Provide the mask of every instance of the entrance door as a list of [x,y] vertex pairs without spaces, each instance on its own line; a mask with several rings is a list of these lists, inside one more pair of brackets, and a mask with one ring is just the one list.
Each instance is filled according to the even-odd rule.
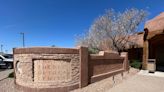
[[158,45],[156,48],[156,65],[157,71],[163,71],[164,73],[164,45]]

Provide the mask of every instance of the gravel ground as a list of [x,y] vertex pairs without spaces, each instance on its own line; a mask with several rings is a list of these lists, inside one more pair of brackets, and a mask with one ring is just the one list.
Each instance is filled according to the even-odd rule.
[[1,81],[0,82],[0,92],[17,92],[14,87],[14,79],[12,78],[8,78],[6,79],[5,79]]
[[[91,84],[86,87],[85,87],[81,89],[77,89],[72,91],[73,92],[105,92],[112,88],[113,87],[128,79],[136,74],[137,74],[138,70],[131,68],[129,72],[130,73],[125,72],[123,77],[122,78],[121,74],[119,74],[114,77],[115,82],[114,84],[113,77],[108,78],[98,82],[94,83]],[[14,79],[12,78],[2,78],[4,79],[0,80],[0,92],[18,92],[14,87]],[[6,70],[8,71],[4,70],[6,71],[1,71],[0,73],[1,78],[2,77],[1,75],[7,75],[14,70]]]
[[5,69],[0,69],[0,81],[8,77],[9,74],[13,72],[13,69],[9,69],[3,70]]
[[13,69],[0,69],[0,92],[16,92],[18,91],[15,91],[14,86],[14,79],[12,78],[8,78],[8,75],[13,72]]

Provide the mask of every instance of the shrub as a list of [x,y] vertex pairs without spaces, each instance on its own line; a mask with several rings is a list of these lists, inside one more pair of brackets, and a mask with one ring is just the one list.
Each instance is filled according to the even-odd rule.
[[14,76],[14,72],[13,72],[9,74],[8,77],[9,78],[13,78]]
[[97,48],[90,48],[88,49],[90,54],[97,54],[99,51],[99,49]]
[[138,60],[132,60],[130,64],[131,66],[131,67],[139,69],[143,68],[142,67],[142,62],[141,62]]

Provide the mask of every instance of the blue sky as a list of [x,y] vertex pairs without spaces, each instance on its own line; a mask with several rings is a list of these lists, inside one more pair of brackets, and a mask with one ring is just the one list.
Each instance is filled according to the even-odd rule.
[[110,9],[112,8],[117,11],[121,11],[121,12],[128,8],[132,8],[145,9],[149,11],[149,14],[148,19],[152,18],[157,15],[161,12],[164,11],[164,0],[0,0],[0,44],[4,44],[3,51],[8,50],[8,52],[11,52],[13,47],[21,47],[22,45],[22,39],[20,33],[20,32],[24,32],[25,34],[25,43],[27,47],[36,46],[50,46],[55,45],[58,47],[74,47],[75,43],[75,35],[77,34],[81,34],[87,30],[90,26],[96,17],[103,14],[104,13],[106,9]]

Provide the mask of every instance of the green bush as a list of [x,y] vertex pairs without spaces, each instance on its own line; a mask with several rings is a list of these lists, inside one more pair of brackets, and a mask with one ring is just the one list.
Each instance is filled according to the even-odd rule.
[[131,66],[131,67],[139,69],[141,69],[142,65],[142,64],[143,63],[138,60],[132,60],[130,64]]
[[8,77],[9,78],[13,78],[14,76],[14,72],[13,72],[9,74]]
[[97,48],[90,48],[88,49],[90,54],[95,54],[99,53],[100,50]]

